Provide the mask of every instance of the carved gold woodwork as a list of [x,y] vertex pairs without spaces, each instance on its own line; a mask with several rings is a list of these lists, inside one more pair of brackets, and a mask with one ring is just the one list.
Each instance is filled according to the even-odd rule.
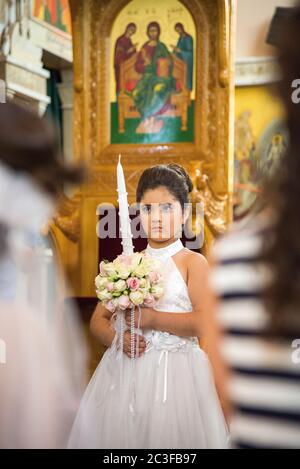
[[74,243],[78,243],[80,236],[80,196],[79,194],[71,199],[63,195],[58,203],[57,213],[54,215],[53,220],[54,224],[58,227],[67,238]]
[[173,161],[183,165],[191,174],[195,182],[194,201],[203,201],[206,208],[205,218],[207,239],[209,244],[217,233],[222,232],[231,220],[233,180],[233,106],[234,90],[233,67],[234,19],[234,0],[182,0],[183,4],[188,8],[194,19],[197,31],[197,41],[195,119],[195,136],[194,143],[138,144],[110,144],[109,82],[110,32],[117,15],[129,0],[70,0],[73,28],[74,74],[74,143],[75,159],[86,163],[91,172],[91,182],[82,188],[79,217],[76,213],[76,240],[61,214],[56,219],[56,223],[70,239],[69,243],[76,241],[77,257],[77,275],[80,279],[76,285],[76,294],[80,296],[94,296],[94,286],[93,281],[98,269],[98,240],[96,236],[96,209],[99,203],[116,203],[116,169],[117,155],[121,152],[123,165],[128,186],[129,202],[134,202],[136,185],[140,175],[147,166]]
[[[227,227],[226,208],[228,201],[228,194],[217,195],[211,186],[209,176],[203,172],[203,163],[199,162],[199,168],[195,169],[194,182],[194,189],[191,198],[193,205],[193,209],[199,202],[203,208],[204,220],[204,225],[206,241],[211,240],[211,237],[216,237],[224,233]],[[199,228],[196,224],[194,228],[195,233],[199,231]],[[192,218],[197,222],[196,216]]]

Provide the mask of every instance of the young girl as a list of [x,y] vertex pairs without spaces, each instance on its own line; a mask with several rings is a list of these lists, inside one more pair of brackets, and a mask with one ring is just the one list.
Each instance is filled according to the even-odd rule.
[[[192,189],[192,182],[182,167],[173,164],[150,167],[141,176],[137,190],[137,201],[140,205],[141,222],[148,238],[147,253],[161,261],[164,284],[164,294],[154,308],[142,308],[140,328],[142,332],[135,344],[139,356],[135,361],[135,367],[131,367],[130,352],[130,331],[125,331],[123,361],[110,352],[115,333],[110,324],[111,314],[102,305],[98,304],[91,321],[91,330],[100,341],[110,347],[104,355],[86,391],[70,437],[69,448],[141,448],[145,449],[170,448],[176,449],[197,448],[226,448],[227,434],[226,425],[218,399],[206,354],[199,347],[197,338],[200,334],[201,307],[205,293],[202,286],[208,273],[208,266],[204,257],[185,248],[179,239],[188,214],[185,206],[189,201],[189,193]],[[133,410],[133,379],[135,383],[135,401]],[[130,312],[127,313],[126,322],[130,322]],[[123,386],[119,387],[121,373]]]

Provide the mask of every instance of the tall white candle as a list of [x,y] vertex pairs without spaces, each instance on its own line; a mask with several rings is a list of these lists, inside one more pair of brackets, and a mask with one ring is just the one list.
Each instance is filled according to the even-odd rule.
[[128,205],[128,201],[125,180],[123,169],[121,163],[121,155],[119,155],[119,161],[117,167],[117,189],[118,193],[119,213],[120,226],[122,241],[123,250],[123,254],[128,255],[132,254],[134,251],[132,240],[132,236]]

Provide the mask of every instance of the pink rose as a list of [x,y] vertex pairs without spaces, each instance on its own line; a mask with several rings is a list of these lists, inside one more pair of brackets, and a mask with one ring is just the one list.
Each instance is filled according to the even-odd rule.
[[121,310],[124,310],[130,307],[130,301],[129,297],[125,295],[121,295],[118,300],[118,305]]
[[115,302],[112,300],[108,301],[105,305],[106,309],[112,313],[114,313],[116,308]]
[[147,307],[153,307],[155,303],[155,300],[152,294],[148,293],[147,293],[144,299],[144,305]]
[[107,282],[106,288],[108,291],[112,291],[114,288],[114,284],[113,282],[109,282],[108,284]]
[[127,285],[128,287],[131,291],[135,291],[139,289],[140,283],[139,279],[135,277],[132,277],[127,280]]
[[157,272],[150,272],[148,276],[149,281],[153,284],[155,284],[159,282],[161,278],[160,274]]

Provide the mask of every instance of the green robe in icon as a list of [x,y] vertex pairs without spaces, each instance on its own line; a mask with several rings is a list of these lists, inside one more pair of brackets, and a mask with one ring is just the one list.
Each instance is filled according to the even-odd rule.
[[[142,77],[132,92],[132,97],[136,107],[140,113],[143,120],[163,112],[169,101],[171,93],[175,91],[175,80],[173,76],[173,62],[172,57],[166,46],[162,42],[158,41],[156,46],[150,46],[148,42],[144,44],[138,55],[135,67],[136,71],[142,74]],[[169,71],[168,76],[159,76],[158,72],[159,64],[159,59],[166,58],[169,60]],[[150,64],[145,64],[144,55],[151,59]]]

